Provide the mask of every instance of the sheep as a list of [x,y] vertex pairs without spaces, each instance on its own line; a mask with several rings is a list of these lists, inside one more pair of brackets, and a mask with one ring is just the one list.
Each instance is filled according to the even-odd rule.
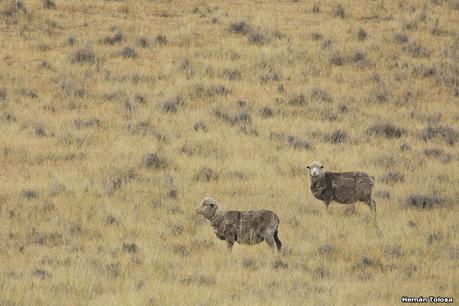
[[247,245],[255,245],[265,241],[274,251],[275,247],[279,253],[282,248],[282,243],[279,239],[278,235],[279,217],[271,210],[232,211],[225,211],[217,201],[210,197],[206,197],[196,209],[196,214],[201,215],[208,219],[217,237],[221,240],[226,240],[228,252],[231,253],[234,242]]
[[362,201],[368,205],[374,216],[375,223],[376,221],[376,203],[372,197],[372,190],[374,186],[374,177],[362,172],[344,172],[340,173],[334,172],[323,172],[324,167],[320,162],[314,161],[308,167],[311,183],[310,189],[314,196],[319,200],[323,201],[328,210],[329,205],[333,201],[343,204],[352,204],[358,201]]

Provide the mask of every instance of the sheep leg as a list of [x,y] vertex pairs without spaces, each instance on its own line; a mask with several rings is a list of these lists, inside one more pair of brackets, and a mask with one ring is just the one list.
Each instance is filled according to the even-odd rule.
[[231,253],[232,252],[232,248],[234,244],[234,241],[231,241],[227,240],[227,247],[228,253]]
[[276,244],[276,246],[279,253],[282,249],[282,243],[279,238],[278,235],[278,230],[276,230],[273,237],[274,237]]
[[376,224],[376,202],[371,198],[364,202],[370,207],[370,209],[373,215],[374,221]]
[[331,202],[329,201],[324,201],[324,203],[326,207],[326,211],[329,213],[330,213],[329,206]]
[[271,235],[266,235],[265,234],[264,239],[269,246],[274,250],[277,246],[276,241],[273,235],[274,234],[269,234]]

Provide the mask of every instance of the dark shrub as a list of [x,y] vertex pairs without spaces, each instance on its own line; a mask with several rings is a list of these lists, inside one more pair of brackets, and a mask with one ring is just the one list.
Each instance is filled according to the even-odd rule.
[[122,246],[122,250],[129,253],[137,253],[138,251],[138,246],[134,243],[125,243],[123,242]]
[[54,1],[50,0],[44,0],[40,1],[42,2],[42,7],[45,9],[50,9],[54,10],[56,9],[56,5]]
[[120,52],[121,56],[123,56],[125,58],[135,58],[137,57],[137,53],[134,48],[128,47],[124,47]]
[[303,95],[305,94],[299,93],[301,94],[296,94],[291,97],[288,101],[288,103],[289,105],[302,106],[306,105],[307,101],[305,96]]
[[248,41],[250,44],[261,45],[267,44],[269,41],[269,40],[265,34],[259,33],[250,33],[248,37]]
[[94,53],[90,47],[85,47],[87,48],[77,50],[73,52],[70,56],[70,60],[72,64],[91,64],[95,63],[96,59],[95,53]]
[[292,148],[297,149],[311,150],[313,148],[311,144],[308,142],[304,140],[300,139],[296,136],[289,135],[287,138],[288,143]]
[[331,143],[334,144],[342,143],[346,141],[347,137],[347,133],[343,130],[339,129],[334,131],[333,132],[326,136],[326,140]]
[[380,181],[386,184],[403,183],[404,181],[404,176],[401,174],[397,172],[389,171],[390,172],[386,172],[382,177],[381,175]]
[[28,200],[36,198],[39,196],[38,192],[34,190],[28,189],[21,191],[21,196],[27,199]]
[[312,10],[312,12],[316,14],[319,13],[320,13],[320,7],[318,3],[314,3]]
[[168,39],[167,39],[166,35],[164,35],[160,34],[155,37],[155,43],[159,45],[166,45],[168,43]]
[[405,135],[405,130],[401,128],[399,128],[389,123],[377,123],[370,127],[365,130],[365,134],[371,136],[377,136],[381,137],[381,136],[389,139],[392,138],[400,138],[404,133]]
[[424,154],[428,157],[436,158],[437,159],[446,164],[450,162],[452,158],[451,154],[445,153],[442,149],[436,148],[430,148],[424,150]]
[[320,33],[316,32],[312,32],[310,35],[311,39],[315,41],[321,40],[323,37],[324,36]]
[[399,44],[404,44],[408,42],[408,40],[409,40],[407,35],[403,33],[395,33],[393,36],[394,41]]
[[345,11],[343,7],[342,8],[341,4],[337,4],[333,9],[333,15],[336,17],[344,18],[345,16]]
[[195,123],[193,127],[196,132],[199,131],[207,132],[208,130],[207,126],[201,121],[196,123]]
[[453,145],[459,142],[459,131],[458,131],[451,127],[446,126],[429,126],[425,128],[421,132],[420,136],[425,142],[434,138],[441,138],[446,141],[449,145]]
[[241,21],[237,23],[232,23],[229,28],[229,31],[236,34],[241,34],[245,35],[249,33],[251,31],[251,27],[246,22],[242,21]]
[[403,50],[409,53],[412,57],[419,58],[426,58],[430,56],[432,52],[432,51],[423,46],[416,42],[411,42],[405,46]]
[[364,29],[360,28],[357,32],[357,36],[358,40],[362,41],[367,39],[368,35],[366,31]]
[[263,107],[262,107],[259,112],[262,118],[264,118],[264,119],[272,117],[274,114],[273,110],[269,107],[265,107],[267,106]]
[[0,101],[2,101],[6,100],[8,93],[7,95],[7,91],[6,88],[0,88]]
[[73,46],[75,43],[76,45],[77,39],[73,36],[69,36],[67,39],[67,43],[71,46]]
[[140,47],[144,48],[148,48],[150,44],[147,38],[145,37],[141,37],[139,38],[138,38],[137,42]]
[[157,154],[155,153],[147,153],[144,157],[142,163],[144,167],[152,169],[161,169],[166,167],[167,166],[167,162]]
[[340,52],[336,51],[332,53],[329,58],[329,62],[331,65],[340,66],[344,64],[344,58],[342,54]]
[[241,78],[241,72],[237,70],[228,69],[224,69],[222,74],[224,78],[225,78],[232,81],[236,80],[240,80]]
[[244,111],[243,112],[239,112],[235,114],[232,121],[233,121],[233,124],[250,124],[251,122],[251,118],[250,114]]
[[311,91],[311,99],[317,102],[325,102],[329,103],[333,101],[333,100],[330,95],[326,91],[321,89],[316,88]]
[[39,126],[40,127],[36,127],[35,130],[35,135],[38,137],[45,137],[46,135],[45,129],[43,127]]
[[405,201],[405,207],[408,208],[416,208],[429,209],[445,204],[446,201],[444,199],[434,195],[431,196],[418,194],[413,194],[408,197]]
[[211,168],[207,167],[201,167],[195,175],[194,178],[195,181],[199,181],[208,182],[219,179],[218,178],[218,174],[215,173]]
[[112,36],[110,38],[109,36],[105,37],[102,41],[103,43],[109,45],[113,45],[117,43],[122,41],[124,37],[123,33],[119,31]]
[[176,113],[178,109],[181,105],[182,104],[181,99],[180,97],[173,97],[175,98],[165,100],[161,103],[160,104],[160,108],[163,112],[170,113]]

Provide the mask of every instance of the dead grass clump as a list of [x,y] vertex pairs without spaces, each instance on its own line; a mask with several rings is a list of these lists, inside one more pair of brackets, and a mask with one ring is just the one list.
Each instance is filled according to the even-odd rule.
[[259,268],[258,267],[256,262],[257,261],[252,258],[244,258],[241,262],[242,267],[251,271],[255,271]]
[[374,193],[376,194],[374,194],[376,198],[387,200],[391,198],[390,192],[389,191],[381,190],[376,192]]
[[186,248],[186,246],[179,244],[175,245],[174,244],[173,251],[174,253],[183,257],[189,256],[190,255],[190,251]]
[[214,286],[216,283],[216,281],[214,277],[212,277],[201,275],[197,275],[199,276],[191,276],[183,278],[180,282],[183,285],[189,285],[194,284],[200,286]]
[[404,253],[401,247],[397,245],[388,245],[384,247],[384,255],[391,257],[398,258],[403,257],[404,255]]
[[276,270],[283,269],[283,270],[288,269],[289,266],[287,262],[279,258],[278,258],[273,262],[272,267],[272,268]]
[[330,64],[335,66],[339,66],[343,65],[345,61],[344,57],[342,53],[338,51],[335,51],[331,53],[329,57],[329,62]]
[[112,196],[115,192],[119,190],[124,186],[128,184],[136,178],[136,174],[134,169],[128,168],[126,169],[115,169],[106,174],[103,175],[101,182],[102,187],[108,196]]
[[152,169],[156,169],[157,170],[166,168],[168,163],[167,162],[164,158],[160,157],[157,153],[147,153],[144,157],[142,161],[142,165],[146,168]]
[[315,15],[316,14],[320,13],[320,5],[316,2],[313,4],[312,11]]
[[212,169],[208,167],[201,167],[197,172],[194,177],[194,179],[195,181],[206,182],[214,181],[218,179],[219,175]]
[[293,135],[289,135],[285,138],[287,138],[287,142],[289,146],[296,150],[309,150],[313,149],[313,146],[307,141],[299,138],[299,137]]
[[399,138],[407,132],[402,128],[397,127],[389,123],[377,123],[366,129],[364,133],[369,136],[380,137],[384,137],[389,139],[394,138]]
[[323,244],[325,245],[321,245],[317,250],[317,254],[321,257],[326,256],[331,256],[335,254],[336,252],[337,251],[335,246],[330,244]]
[[69,57],[72,64],[94,64],[96,61],[96,56],[94,52],[91,47],[86,47],[86,48],[75,50],[75,51],[71,53],[70,57]]
[[446,200],[435,195],[412,194],[405,200],[404,205],[401,205],[405,208],[410,208],[431,209],[437,207],[441,207],[445,205],[446,204]]
[[447,126],[428,126],[421,131],[420,136],[421,139],[427,142],[428,141],[435,138],[440,138],[450,145],[453,145],[459,142],[459,131],[451,127]]
[[388,184],[403,183],[405,179],[403,175],[397,172],[393,171],[389,171],[384,174],[384,175],[380,177],[380,181],[384,183],[384,184]]

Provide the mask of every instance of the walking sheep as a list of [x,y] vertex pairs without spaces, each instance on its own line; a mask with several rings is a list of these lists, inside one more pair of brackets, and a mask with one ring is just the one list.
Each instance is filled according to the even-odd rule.
[[340,173],[323,171],[324,166],[320,162],[314,161],[308,167],[311,183],[310,187],[313,194],[316,198],[324,202],[327,208],[333,200],[334,201],[343,204],[350,204],[361,201],[367,204],[370,208],[374,216],[374,220],[376,221],[376,203],[372,198],[372,190],[374,186],[374,178],[363,172],[344,172]]
[[264,241],[273,249],[276,248],[280,252],[282,248],[282,244],[278,237],[279,218],[273,211],[267,210],[235,211],[225,211],[214,198],[206,197],[196,209],[196,214],[201,215],[210,221],[210,224],[213,228],[215,233],[218,238],[227,242],[228,251],[231,252],[234,242],[238,242],[239,244],[252,245],[258,244]]

